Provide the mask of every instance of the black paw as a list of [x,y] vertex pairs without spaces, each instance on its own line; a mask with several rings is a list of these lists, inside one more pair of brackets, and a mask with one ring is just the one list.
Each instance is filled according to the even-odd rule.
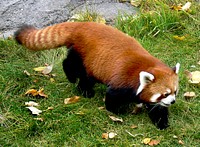
[[147,107],[148,113],[151,120],[157,127],[158,128],[161,130],[165,129],[170,126],[168,123],[169,112],[168,111],[168,107],[166,107],[159,105],[152,105],[148,104],[146,105]]

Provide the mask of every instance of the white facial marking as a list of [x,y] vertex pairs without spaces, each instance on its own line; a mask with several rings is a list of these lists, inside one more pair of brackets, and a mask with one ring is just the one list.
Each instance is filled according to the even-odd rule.
[[163,99],[162,99],[160,104],[163,106],[167,106],[166,107],[170,105],[171,105],[172,102],[175,101],[175,94],[171,95],[169,95],[169,96]]
[[172,92],[170,91],[172,90],[168,89],[166,90],[168,94]]
[[150,99],[150,102],[157,102],[157,99],[162,95],[160,93],[156,93],[158,94],[154,94]]
[[137,95],[141,92],[148,83],[149,81],[153,81],[154,77],[153,75],[147,72],[141,71],[139,75],[140,86],[139,86],[137,91],[136,94]]
[[143,103],[139,103],[141,104],[136,104],[137,109],[138,108],[141,108],[143,105]]
[[177,62],[176,67],[175,73],[178,74],[180,67],[180,63],[178,63]]

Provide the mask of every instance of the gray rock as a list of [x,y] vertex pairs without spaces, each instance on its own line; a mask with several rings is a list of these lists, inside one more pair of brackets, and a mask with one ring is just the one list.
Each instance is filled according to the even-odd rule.
[[136,14],[137,12],[136,8],[135,8],[128,3],[120,3],[115,0],[59,0],[0,0],[0,38],[5,37],[5,38],[13,34],[14,31],[20,26],[24,24],[30,24],[40,28],[46,26],[66,21],[74,14],[78,12],[83,11],[87,9],[91,9],[98,13],[104,17],[109,21],[113,21],[118,14],[118,12],[130,14]]

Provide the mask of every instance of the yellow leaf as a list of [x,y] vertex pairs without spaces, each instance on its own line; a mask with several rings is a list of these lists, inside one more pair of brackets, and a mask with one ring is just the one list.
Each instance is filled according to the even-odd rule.
[[32,70],[36,71],[41,72],[47,67],[37,67]]
[[130,0],[130,4],[135,7],[137,7],[141,4],[141,0]]
[[147,145],[151,140],[151,138],[147,138],[143,139],[142,143]]
[[175,6],[177,5],[175,5],[170,8],[177,11],[182,10],[182,5],[180,3],[179,5]]
[[29,89],[31,90],[26,91],[25,95],[32,94],[30,95],[34,96],[38,95],[38,91],[34,89]]
[[185,36],[179,36],[176,35],[172,37],[174,38],[181,41],[185,39]]
[[200,71],[193,71],[195,72],[190,72],[189,82],[193,84],[199,84],[200,82]]
[[46,108],[49,110],[53,110],[55,108],[51,107]]
[[55,81],[55,79],[54,78],[50,78],[50,80],[53,84]]
[[32,75],[26,70],[24,70],[24,73],[28,76]]
[[64,100],[64,104],[69,104],[78,102],[80,98],[79,96],[73,96],[75,97],[67,98]]

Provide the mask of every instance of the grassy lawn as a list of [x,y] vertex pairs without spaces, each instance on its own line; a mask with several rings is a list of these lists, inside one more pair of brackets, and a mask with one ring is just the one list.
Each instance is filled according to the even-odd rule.
[[[170,107],[170,127],[165,130],[158,130],[151,122],[145,109],[141,113],[136,115],[130,114],[119,115],[117,116],[99,107],[104,107],[103,99],[105,96],[106,86],[98,84],[95,87],[96,94],[94,98],[89,99],[81,97],[79,102],[68,105],[64,104],[64,99],[74,96],[79,95],[75,85],[68,82],[62,69],[62,61],[65,57],[67,53],[66,47],[55,50],[35,52],[29,51],[17,44],[11,39],[0,39],[0,146],[78,146],[82,147],[95,146],[121,146],[125,147],[132,146],[149,146],[141,143],[145,137],[161,141],[158,146],[166,147],[171,146],[199,146],[200,142],[200,86],[190,84],[184,74],[185,70],[192,71],[200,71],[200,65],[196,64],[200,61],[200,14],[199,5],[193,1],[189,12],[178,11],[170,9],[172,2],[148,1],[141,6],[142,15],[134,16],[119,17],[116,22],[116,27],[129,35],[133,36],[152,54],[173,68],[178,61],[181,65],[180,74],[180,88],[176,103]],[[44,65],[46,63],[54,65],[51,73],[56,75],[54,78],[55,82],[51,81],[49,76],[44,76],[34,71],[33,68]],[[39,104],[39,109],[44,111],[38,116],[32,115],[25,105],[25,102],[33,100]],[[33,88],[37,89],[44,88],[44,93],[48,95],[48,98],[43,98],[24,95],[26,91]],[[114,131],[117,135],[111,139],[103,139],[101,134]],[[186,100],[183,95],[189,91],[195,91],[196,97]],[[109,114],[123,119],[122,123],[112,121],[109,117]],[[26,69],[31,75],[29,76],[24,73]],[[176,35],[185,39],[174,38]],[[42,117],[43,121],[34,119]],[[135,124],[138,128],[130,128]],[[48,107],[53,107],[53,110],[49,110]],[[181,1],[176,1],[176,5]],[[135,136],[131,136],[130,133]]]

